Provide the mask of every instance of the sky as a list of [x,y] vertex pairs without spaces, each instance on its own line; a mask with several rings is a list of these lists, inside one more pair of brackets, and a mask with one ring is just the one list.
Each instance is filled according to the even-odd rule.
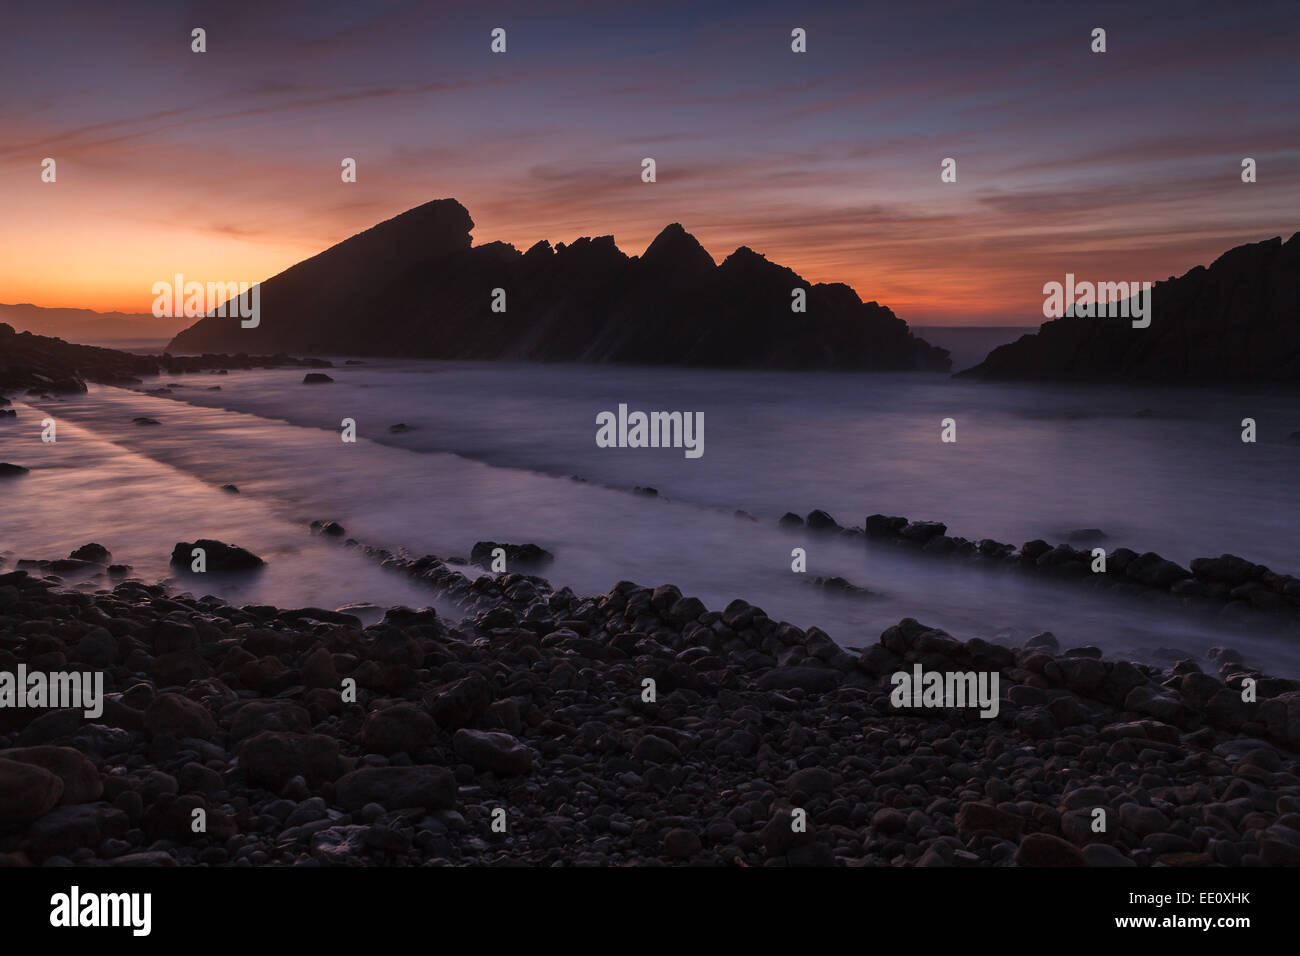
[[[63,3],[0,4],[0,302],[148,313],[158,280],[259,281],[376,223],[434,198],[455,197],[471,212],[475,243],[503,240],[520,247],[610,233],[625,252],[639,255],[664,225],[680,221],[719,261],[744,244],[816,281],[842,281],[916,325],[1040,324],[1046,281],[1155,281],[1210,262],[1230,247],[1300,230],[1300,6],[1298,2],[993,3],[915,0],[874,3],[654,2],[415,3],[392,1]],[[1256,159],[1258,182],[1241,182],[1242,158]],[[940,182],[940,162],[955,158],[957,182]],[[356,159],[357,182],[341,182],[340,162]],[[506,53],[491,52],[491,30],[506,30]],[[656,160],[656,183],[641,182],[643,158]],[[806,30],[807,53],[790,50],[794,28]],[[191,52],[193,28],[205,29],[207,52]],[[1106,53],[1091,52],[1095,27],[1106,29]],[[44,158],[55,159],[56,182],[41,181]]]

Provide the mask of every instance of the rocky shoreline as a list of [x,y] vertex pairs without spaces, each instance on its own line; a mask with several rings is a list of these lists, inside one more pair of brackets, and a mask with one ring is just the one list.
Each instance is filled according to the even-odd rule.
[[220,374],[231,369],[281,367],[332,368],[334,363],[323,359],[293,357],[283,352],[274,355],[216,354],[176,356],[166,353],[159,355],[139,355],[110,348],[73,344],[57,338],[16,331],[9,325],[0,322],[0,405],[8,405],[5,394],[29,393],[39,395],[87,391],[87,382],[115,385],[142,384],[141,376],[211,372]]
[[1105,562],[1103,570],[1093,570],[1097,561],[1092,547],[1076,548],[1070,543],[1052,544],[1039,538],[1018,546],[988,538],[973,540],[947,534],[947,524],[879,514],[867,516],[864,527],[842,527],[827,511],[815,510],[804,518],[789,511],[778,520],[781,528],[864,539],[870,543],[896,547],[933,557],[966,559],[986,565],[1041,575],[1134,596],[1166,596],[1185,608],[1212,612],[1236,621],[1280,624],[1292,632],[1300,630],[1300,579],[1231,554],[1193,559],[1188,569],[1154,552],[1139,552],[1125,547],[1113,548],[1099,529],[1081,529],[1074,533],[1077,541],[1100,547],[1104,542]]
[[[908,618],[860,652],[845,651],[816,627],[804,631],[738,599],[719,612],[667,585],[652,589],[621,581],[604,596],[582,597],[522,573],[480,574],[467,563],[366,551],[467,611],[459,623],[426,609],[390,608],[376,625],[337,610],[242,607],[129,579],[90,594],[20,569],[0,573],[0,670],[93,671],[104,674],[103,713],[0,707],[0,865],[486,865],[1213,866],[1300,865],[1300,695],[1291,681],[1267,678],[1221,648],[1215,675],[1186,660],[1169,669],[1106,659],[1094,648],[1060,649],[1048,633],[1015,650],[980,640],[961,642]],[[988,720],[969,707],[894,707],[890,674],[921,668],[998,675],[998,715]],[[88,544],[78,561],[110,560]]]

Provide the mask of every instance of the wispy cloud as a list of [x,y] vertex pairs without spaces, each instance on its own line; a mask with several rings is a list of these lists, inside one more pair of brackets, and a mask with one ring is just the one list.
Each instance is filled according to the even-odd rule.
[[[38,7],[13,6],[0,39],[0,194],[7,228],[0,234],[0,290],[47,304],[143,310],[154,273],[182,261],[187,272],[263,276],[431,197],[454,196],[471,209],[477,241],[570,240],[582,234],[613,234],[624,250],[638,254],[666,222],[682,221],[719,260],[744,243],[818,281],[842,280],[909,317],[968,315],[1037,322],[1041,283],[1072,263],[1099,273],[1168,275],[1212,258],[1229,245],[1295,231],[1300,204],[1299,23],[1292,3],[1261,0],[1249,9],[1158,0],[1139,6],[1108,0],[1084,8],[1015,2],[832,3],[516,3],[473,5],[402,0],[156,4],[51,1]],[[1236,170],[1245,154],[1260,160],[1260,182],[1242,185]],[[41,184],[38,163],[47,155],[59,160],[58,184]],[[1098,24],[1108,29],[1109,53],[1090,54],[1089,33]],[[490,54],[488,30],[508,28],[509,53]],[[358,181],[344,186],[337,173],[344,155],[358,159]],[[190,53],[189,31],[207,28],[209,53]],[[957,158],[958,183],[939,182],[939,160]],[[808,54],[789,51],[790,29],[808,30]],[[657,183],[639,181],[644,156],[657,159]]]

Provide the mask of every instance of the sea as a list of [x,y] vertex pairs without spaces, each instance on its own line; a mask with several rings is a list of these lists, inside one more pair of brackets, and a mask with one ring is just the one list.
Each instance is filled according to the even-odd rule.
[[[459,614],[414,581],[309,528],[311,521],[337,521],[360,543],[418,556],[467,557],[475,542],[536,543],[556,556],[544,576],[583,595],[602,595],[623,579],[651,587],[670,582],[717,610],[739,597],[801,627],[819,626],[845,648],[876,643],[883,629],[909,616],[963,639],[977,637],[1013,645],[1050,630],[1063,646],[1095,645],[1108,655],[1161,664],[1231,646],[1268,673],[1300,678],[1300,641],[1293,632],[1001,569],[777,526],[781,515],[822,509],[847,528],[876,512],[944,522],[950,534],[1019,544],[1039,537],[1055,544],[1081,529],[1100,531],[1099,546],[1152,550],[1185,566],[1194,557],[1234,553],[1283,573],[1299,573],[1300,396],[1267,391],[980,383],[939,374],[741,371],[594,365],[374,360],[355,365],[338,355],[328,384],[306,385],[302,367],[164,376],[130,388],[92,385],[84,396],[14,397],[17,419],[0,419],[0,459],[30,468],[28,476],[0,480],[0,570],[26,559],[56,559],[93,540],[140,578],[237,603],[356,609],[368,623],[390,605],[433,606],[452,618]],[[702,455],[690,458],[681,447],[599,447],[597,417],[620,407],[703,415]],[[177,578],[167,563],[175,543],[211,537],[250,549],[269,562],[262,573],[233,580]],[[828,593],[812,580],[838,575],[867,593]],[[1241,441],[1246,418],[1256,422],[1256,442]],[[355,423],[356,442],[342,441],[345,419]],[[112,586],[69,576],[68,587]],[[795,548],[804,550],[807,571],[795,571]]]

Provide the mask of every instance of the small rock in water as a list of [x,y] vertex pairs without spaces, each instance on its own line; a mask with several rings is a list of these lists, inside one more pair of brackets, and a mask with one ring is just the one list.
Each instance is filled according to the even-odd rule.
[[903,539],[914,542],[923,544],[934,537],[945,535],[947,530],[946,524],[934,521],[914,521],[908,523],[899,533]]
[[490,567],[494,557],[493,552],[501,548],[504,552],[509,566],[517,565],[533,567],[537,567],[551,563],[554,559],[554,554],[532,543],[520,545],[500,543],[493,541],[481,541],[475,543],[471,551],[471,561],[484,567]]
[[305,374],[302,384],[314,384],[333,383],[335,380],[327,374],[314,372]]
[[806,526],[812,530],[837,530],[841,527],[832,516],[822,510],[814,510],[807,515],[806,522]]
[[235,484],[231,483],[221,485],[221,490],[233,494],[240,494],[240,489]]
[[1033,636],[1026,641],[1024,646],[1027,648],[1039,649],[1047,651],[1051,653],[1056,653],[1059,649],[1059,643],[1056,637],[1050,632],[1042,632]]
[[385,610],[377,605],[366,603],[351,603],[333,609],[338,613],[354,616],[365,625],[376,623],[384,618]]
[[404,423],[400,423],[389,426],[388,431],[390,433],[397,434],[409,432],[415,430],[415,427]]
[[828,578],[818,577],[813,579],[813,584],[829,592],[861,597],[870,595],[870,591],[866,588],[853,584],[843,577],[836,576]]
[[111,556],[110,552],[100,544],[92,542],[84,545],[71,552],[68,558],[80,561],[92,562],[98,564],[107,564]]
[[98,570],[103,566],[94,562],[69,558],[67,559],[56,559],[48,563],[49,570],[59,573],[78,572],[92,572]]
[[5,462],[0,462],[0,477],[15,477],[28,474],[30,470],[25,467],[11,463]]
[[148,417],[142,416],[138,416],[132,419],[134,424],[147,426],[152,425],[160,425],[161,421]]
[[171,565],[187,571],[192,567],[193,558],[193,549],[198,548],[204,551],[206,570],[210,572],[232,572],[256,570],[264,566],[265,562],[261,558],[244,548],[211,539],[200,539],[191,543],[179,542],[174,547],[170,560]]

